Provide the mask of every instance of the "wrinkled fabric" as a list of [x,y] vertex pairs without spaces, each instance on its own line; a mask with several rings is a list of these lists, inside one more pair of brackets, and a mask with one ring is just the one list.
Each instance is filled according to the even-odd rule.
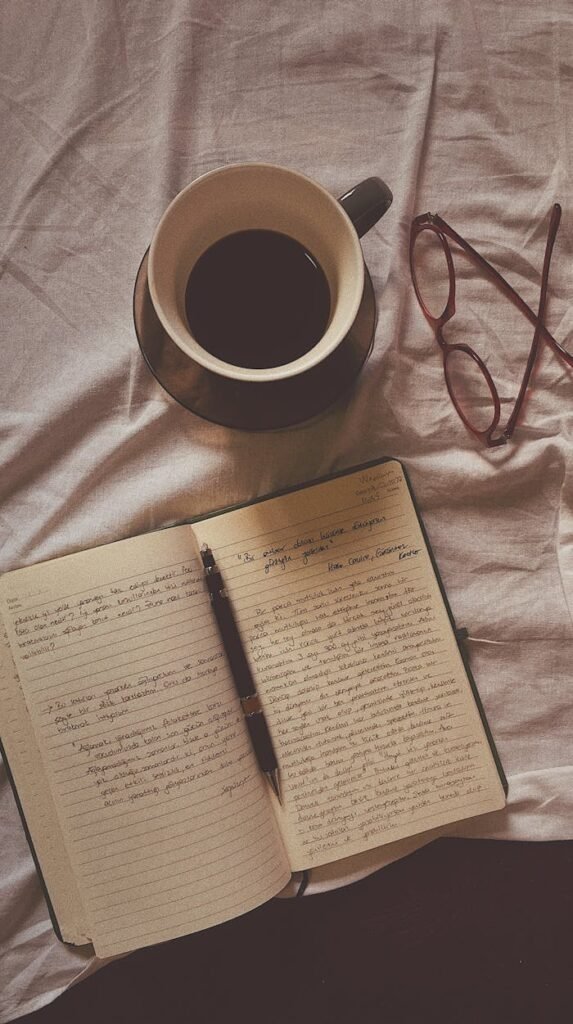
[[[545,345],[519,426],[507,447],[487,451],[465,430],[447,395],[439,349],[413,295],[408,266],[409,225],[415,213],[436,211],[491,261],[536,311],[550,207],[557,200],[564,210],[550,275],[547,325],[572,352],[573,160],[573,12],[567,0],[541,5],[534,0],[386,0],[322,0],[318,3],[217,0],[56,0],[5,0],[2,6],[0,82],[2,188],[0,192],[2,363],[0,378],[0,572],[157,528],[389,453],[405,461],[456,620],[468,629],[471,665],[511,787],[507,811],[450,828],[449,835],[544,840],[573,837],[571,722],[573,630],[573,374]],[[380,312],[373,351],[352,394],[316,421],[273,433],[243,433],[202,421],[172,401],[151,376],[140,355],[132,326],[131,299],[137,268],[161,213],[177,192],[197,175],[230,161],[268,161],[301,170],[338,196],[364,177],[379,174],[394,190],[393,208],[362,241]],[[2,940],[0,1021],[13,1019],[48,1002],[98,962],[55,939],[5,774],[0,774],[0,926]],[[521,379],[534,330],[526,319],[463,258],[455,255],[458,295],[449,339],[474,344],[500,389],[504,424]],[[425,836],[314,872],[308,892],[345,884],[429,840]]]

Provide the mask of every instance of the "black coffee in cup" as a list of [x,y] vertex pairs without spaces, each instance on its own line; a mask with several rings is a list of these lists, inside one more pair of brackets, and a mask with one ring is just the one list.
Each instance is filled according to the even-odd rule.
[[217,241],[200,256],[189,277],[185,297],[186,315],[190,331],[198,343],[215,357],[234,365],[249,368],[278,367],[297,359],[313,348],[325,333],[330,318],[331,300],[327,279],[317,260],[298,241],[278,231],[251,229],[230,234]]

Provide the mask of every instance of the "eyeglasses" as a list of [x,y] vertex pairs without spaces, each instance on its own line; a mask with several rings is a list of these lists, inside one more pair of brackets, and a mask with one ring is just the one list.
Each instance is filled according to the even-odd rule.
[[[564,350],[544,326],[549,270],[552,252],[561,217],[561,207],[556,203],[552,208],[543,265],[540,300],[537,314],[530,308],[494,267],[440,217],[429,213],[416,217],[412,224],[410,238],[410,270],[417,299],[443,353],[443,367],[447,389],[456,410],[466,427],[490,448],[505,444],[512,435],[520,414],[533,369],[543,340],[572,368],[573,355]],[[454,317],[456,280],[453,258],[448,239],[456,243],[503,292],[535,327],[534,334],[521,385],[512,411],[504,430],[495,437],[501,413],[500,397],[490,373],[482,358],[468,344],[447,342],[443,335],[443,327]],[[416,245],[422,234],[431,231],[441,247],[446,264],[440,268],[443,275],[446,271],[449,279],[449,290],[442,312],[436,316],[431,310],[436,297],[434,289],[422,280],[422,255]],[[460,377],[453,367],[460,363],[473,372],[474,388],[467,394],[467,380],[472,374],[465,373],[466,387],[460,385]],[[476,397],[475,384],[476,373],[481,388],[479,405],[472,404],[472,396]],[[484,429],[483,420],[484,410],[488,421]]]

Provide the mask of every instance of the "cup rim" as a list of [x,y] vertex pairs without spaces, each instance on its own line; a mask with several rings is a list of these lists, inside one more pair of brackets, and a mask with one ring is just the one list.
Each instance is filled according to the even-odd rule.
[[[188,184],[169,203],[155,228],[149,249],[148,262],[148,284],[152,302],[158,317],[168,335],[188,357],[212,372],[231,379],[258,382],[274,381],[295,376],[304,373],[320,363],[332,353],[349,332],[358,314],[364,286],[364,260],[358,235],[351,219],[343,207],[326,188],[302,172],[276,164],[265,162],[252,161],[226,164],[203,173]],[[166,222],[172,216],[174,211],[199,184],[211,177],[223,175],[241,170],[260,170],[276,171],[297,178],[319,191],[345,223],[354,252],[358,277],[355,297],[338,330],[329,344],[318,351],[322,339],[311,349],[295,360],[277,366],[257,368],[242,367],[217,358],[201,346],[189,329],[188,334],[196,346],[191,349],[184,335],[173,327],[158,295],[153,270],[159,238]]]

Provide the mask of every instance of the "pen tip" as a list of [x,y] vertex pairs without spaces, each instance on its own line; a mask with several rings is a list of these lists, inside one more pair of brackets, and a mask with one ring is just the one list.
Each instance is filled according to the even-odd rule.
[[279,802],[282,807],[282,802],[279,781],[278,776],[278,772],[276,769],[266,773],[270,784]]

